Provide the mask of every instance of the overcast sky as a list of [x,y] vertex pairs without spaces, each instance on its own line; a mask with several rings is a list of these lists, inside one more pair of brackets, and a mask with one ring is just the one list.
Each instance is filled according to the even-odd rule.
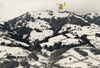
[[58,9],[58,7],[56,3],[62,3],[66,2],[66,7],[63,8],[65,9],[72,12],[83,13],[96,12],[100,12],[100,0],[0,0],[0,17],[4,19],[11,19],[20,15],[28,11],[32,11],[30,10],[36,11],[48,9],[53,10],[54,9]]

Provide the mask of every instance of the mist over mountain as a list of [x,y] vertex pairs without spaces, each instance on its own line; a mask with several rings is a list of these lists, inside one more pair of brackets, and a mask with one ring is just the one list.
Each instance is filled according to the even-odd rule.
[[[19,68],[24,67],[29,68],[33,67],[34,68],[54,68],[54,67],[58,68],[77,67],[87,68],[90,67],[90,68],[94,66],[95,67],[99,67],[100,62],[99,58],[100,59],[100,35],[100,15],[91,13],[85,14],[84,15],[73,13],[75,12],[66,11],[60,10],[62,11],[45,10],[45,11],[38,12],[34,11],[27,12],[13,19],[7,21],[0,21],[0,54],[0,58],[2,62],[0,62],[0,67],[4,68],[15,68],[15,67]],[[1,22],[3,22],[3,24],[1,24]]]

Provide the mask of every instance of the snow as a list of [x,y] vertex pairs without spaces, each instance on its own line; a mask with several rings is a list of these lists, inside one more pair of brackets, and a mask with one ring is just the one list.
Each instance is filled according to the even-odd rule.
[[75,29],[78,30],[82,27],[81,26],[72,24],[71,24],[65,24],[59,32],[60,33],[68,30],[66,29],[71,27],[70,31],[71,30]]
[[[70,37],[70,38],[65,37],[67,36],[61,35],[55,36],[49,39],[48,42],[40,44],[43,48],[46,44],[49,48],[49,46],[53,46],[54,44],[58,42],[62,42],[62,45],[77,44],[79,44],[79,39],[75,39],[75,35],[77,35],[81,36],[85,34],[88,35],[87,38],[88,39],[89,39],[92,44],[94,44],[97,48],[99,47],[100,49],[99,43],[100,45],[100,39],[99,37],[95,37],[96,32],[97,33],[100,33],[100,28],[99,26],[94,24],[90,24],[90,26],[82,26],[70,24],[65,24],[59,32],[60,33],[66,31],[67,31],[67,28],[72,27],[69,29],[68,30],[70,33],[64,34],[66,35]],[[31,28],[33,29],[30,34],[29,40],[32,42],[36,40],[36,39],[41,40],[45,39],[46,37],[51,36],[53,35],[53,31],[49,28],[52,28],[49,24],[48,22],[38,19],[37,20],[38,17],[43,18],[49,18],[49,19],[55,16],[55,18],[58,18],[69,17],[71,14],[64,12],[66,13],[60,13],[64,11],[56,11],[58,10],[54,11],[53,9],[53,14],[51,17],[48,13],[50,12],[48,11],[44,11],[38,12],[40,13],[33,11],[28,13],[32,15],[30,16],[35,18],[35,21],[33,22],[31,21],[27,22],[26,28],[27,27]],[[100,62],[97,61],[92,58],[96,58],[98,61],[100,59],[100,55],[95,55],[88,50],[84,50],[83,48],[83,51],[85,51],[90,55],[86,57],[85,57],[76,52],[74,49],[71,49],[62,54],[63,57],[64,55],[64,58],[58,61],[56,64],[60,64],[61,66],[68,67],[77,67],[88,68],[87,63],[87,62],[91,62],[94,65],[98,65]],[[17,56],[27,56],[29,55],[25,52],[31,53],[23,49],[18,47],[14,47],[0,46],[0,57],[5,57],[7,53],[8,54],[11,53],[12,55]],[[32,61],[33,60],[29,61],[28,60],[29,64],[34,65],[41,66],[41,62],[46,62],[46,63],[48,62],[48,58],[45,57],[39,54],[37,54],[37,57],[39,57],[39,61],[34,61],[36,60]],[[25,46],[29,46],[29,45],[19,41],[13,39],[8,38],[8,40],[3,38],[4,37],[0,37],[0,43],[3,42],[7,43],[11,43],[12,39],[14,41],[14,43],[19,43]],[[42,53],[46,53],[49,57],[50,56],[52,52],[47,51],[46,49],[42,49],[41,51]],[[88,23],[88,21],[83,19],[83,18],[76,15],[74,15],[75,17],[80,19],[87,23]],[[16,27],[19,22],[23,22],[20,20],[16,23]],[[23,39],[28,35],[26,34],[27,35],[23,35]],[[35,29],[37,29],[41,31],[41,32],[36,31]],[[93,18],[94,14],[89,17]],[[78,61],[83,59],[85,59],[87,60],[80,61]],[[69,60],[69,58],[72,58],[72,60]],[[22,68],[20,65],[18,68]],[[23,25],[24,27],[25,23],[23,23]],[[25,15],[22,17],[25,18]],[[18,27],[20,27],[19,25]],[[88,59],[86,59],[87,57]],[[98,59],[97,58],[98,56]]]
[[[88,61],[92,63],[92,65],[95,65],[98,66],[99,63],[100,63],[100,55],[95,55],[89,49],[82,49],[84,51],[88,53],[88,59],[84,61]],[[90,57],[93,57],[93,58]],[[99,57],[97,58],[97,57]],[[95,60],[95,59],[97,59]],[[97,61],[97,60],[99,60]],[[93,59],[94,58],[94,59]]]
[[66,66],[69,67],[79,67],[84,68],[88,68],[90,66],[87,66],[87,63],[81,62],[77,63],[71,64]]
[[60,18],[68,17],[70,14],[65,12],[64,13],[60,13],[64,11],[53,11],[53,16],[55,16],[55,18],[61,17]]
[[70,33],[65,34],[69,37],[74,38],[76,37]]
[[2,35],[2,32],[0,30],[0,35]]
[[[49,46],[53,46],[54,44],[58,42],[62,42],[62,46],[63,45],[75,44],[79,44],[79,40],[78,39],[70,38],[66,38],[65,36],[62,35],[56,36],[52,38],[50,38],[48,42],[40,44],[43,48],[46,44],[49,48]],[[74,37],[74,36],[73,35],[73,37]]]
[[46,58],[41,55],[37,55],[39,58],[39,60],[47,60],[47,58]]
[[[66,67],[77,68],[75,67],[79,68],[78,67],[84,68],[88,68],[87,64],[82,62],[81,62],[70,64],[65,63],[68,62],[66,59],[63,60],[61,60],[61,64],[60,62],[60,60],[57,64],[60,64],[60,65],[61,66]],[[67,61],[65,62],[64,63],[65,60]]]
[[29,64],[34,65],[40,66],[42,64],[38,61],[31,62],[30,60]]
[[32,11],[28,12],[32,15],[30,16],[34,16],[36,18],[40,17],[43,18],[51,18],[51,17],[48,13],[48,12],[41,10],[43,11],[35,12],[37,11]]
[[3,24],[4,26],[4,20],[0,18],[0,24]]
[[37,55],[39,58],[39,62],[43,62],[48,63],[48,58],[45,57],[41,55]]
[[[14,39],[4,36],[0,37],[0,43],[5,42],[7,44],[13,43],[10,41],[14,41],[16,45],[16,43],[17,43],[21,44],[25,46],[29,46],[29,45],[23,42],[18,41]],[[3,38],[7,38],[7,40],[5,39]]]
[[[55,16],[55,18],[61,17],[60,18],[68,17],[70,14],[60,10],[52,10],[52,15],[53,13],[52,17],[50,14],[49,16],[50,10],[43,10],[38,12],[34,11],[32,11],[28,12],[32,15],[30,16],[34,16],[34,18],[39,18],[37,17],[44,18],[51,18]],[[63,12],[65,13],[60,13]]]
[[[63,32],[67,30],[67,28],[71,27],[71,29],[69,29],[70,32],[77,35],[81,36],[85,34],[88,35],[95,35],[96,33],[100,33],[100,27],[99,26],[95,24],[91,24],[91,26],[83,26],[83,27],[76,25],[71,24],[68,24],[64,25],[60,31],[59,32],[59,33]],[[72,31],[71,32],[71,30],[72,30]]]
[[4,57],[5,55],[10,53],[14,56],[26,56],[28,54],[24,53],[27,51],[22,49],[23,48],[15,47],[10,47],[4,46],[0,46],[0,52],[1,50],[0,55],[0,57]]
[[72,55],[76,57],[81,60],[85,58],[85,57],[82,56],[73,49],[68,50],[65,54],[64,52],[63,56]]
[[46,53],[49,57],[50,56],[52,52],[45,50],[47,49],[43,49],[42,50],[41,49],[42,53]]
[[3,51],[8,50],[12,47],[2,46],[0,45],[0,51]]
[[23,39],[25,39],[28,35],[29,34],[25,34],[24,36],[23,34]]
[[51,30],[44,30],[41,32],[40,33],[33,30],[30,34],[30,38],[29,39],[33,41],[35,41],[37,39],[42,40],[46,38],[44,37],[47,37],[53,34],[53,31]]
[[23,42],[16,41],[16,43],[19,43],[23,45],[23,46],[27,46],[28,48],[29,45]]
[[56,43],[59,42],[65,39],[67,39],[65,36],[61,35],[57,36],[56,36],[49,39],[48,42],[40,44],[42,47],[46,45],[49,46],[53,46],[55,42]]
[[100,14],[98,12],[98,15],[96,15],[97,14],[93,12],[87,15],[87,16],[91,18],[92,20],[94,16],[96,17]]
[[[67,57],[63,59],[62,59],[55,64],[59,64],[60,66],[67,67],[73,67],[71,68],[77,67],[88,68],[87,65],[87,63],[81,62],[75,58],[71,56],[69,56]],[[69,58],[72,58],[70,61]]]
[[[32,41],[35,41],[37,39],[42,40],[46,37],[51,36],[53,33],[53,31],[48,28],[52,28],[51,27],[48,22],[42,20],[36,19],[36,21],[34,22],[30,22],[32,21],[28,22],[27,26],[28,26],[34,30],[32,32],[31,30],[30,37],[29,39]],[[42,32],[37,32],[33,29],[38,29]]]
[[4,38],[0,37],[0,43],[3,42],[7,43],[11,43],[11,41],[9,40],[5,40]]
[[74,44],[79,44],[78,39],[66,39],[61,41],[62,43],[62,45]]
[[[36,28],[41,30],[45,30],[46,29],[51,28],[51,27],[48,22],[42,20],[38,20],[37,18],[36,22],[30,22],[32,21],[28,22],[27,26],[28,26],[33,29]],[[42,26],[44,27],[41,27]]]
[[42,48],[43,47],[46,45],[49,47],[49,46],[53,46],[54,44],[54,42],[50,41],[45,43],[40,44]]
[[[77,59],[71,56],[67,56],[69,57],[66,57],[62,59],[57,62],[59,64],[65,64],[65,63],[69,64],[74,62],[75,61],[79,61]],[[68,59],[71,58],[71,60]]]
[[88,23],[88,21],[81,17],[76,15],[74,15],[75,17],[80,19],[87,23]]
[[[85,57],[81,55],[74,50],[73,49],[68,50],[67,52],[65,52],[64,54],[62,54],[63,56],[67,58],[64,58],[59,61],[56,64],[60,64],[61,66],[64,66],[64,67],[71,67],[74,68],[74,67],[81,67],[81,68],[90,68],[91,66],[89,66],[87,65],[89,62],[92,63],[92,65],[97,65],[97,67],[100,62],[96,61],[96,60],[94,60],[91,58],[89,56],[92,56],[93,58],[99,57],[100,55],[99,56],[96,56],[94,55],[88,49],[81,49],[89,54],[89,56]],[[79,61],[79,60],[85,59],[83,61]],[[72,58],[70,61],[69,58]],[[87,60],[86,58],[88,58]],[[77,57],[75,58],[75,57]],[[76,59],[76,58],[78,58]],[[98,59],[99,59],[99,58]]]
[[57,36],[54,37],[49,39],[49,41],[58,42],[62,40],[67,39],[65,36],[61,35]]

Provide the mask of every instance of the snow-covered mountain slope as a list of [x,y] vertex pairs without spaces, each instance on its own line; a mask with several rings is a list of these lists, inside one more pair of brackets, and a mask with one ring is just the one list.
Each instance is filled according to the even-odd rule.
[[[99,22],[99,15],[96,16],[92,18],[91,16],[88,16],[88,14],[84,15],[79,15],[75,13],[61,10],[62,11],[44,10],[46,11],[34,12],[36,11],[31,11],[24,14],[20,16],[10,20],[9,20],[3,23],[5,24],[0,25],[0,52],[2,60],[0,64],[1,65],[4,67],[10,66],[13,68],[17,67],[17,68],[21,67],[34,68],[50,68],[57,67],[55,68],[73,67],[81,67],[78,65],[81,64],[84,66],[80,66],[83,68],[91,67],[95,65],[93,61],[97,62],[96,66],[100,66],[99,65],[100,62],[98,57],[100,56],[100,50],[99,52],[100,46],[99,47],[100,31],[100,25],[96,23]],[[92,54],[92,56],[89,55]]]
[[4,24],[4,20],[0,18],[0,24]]
[[100,13],[90,13],[86,14],[80,16],[82,17],[88,21],[88,22],[98,24],[96,25],[100,25]]

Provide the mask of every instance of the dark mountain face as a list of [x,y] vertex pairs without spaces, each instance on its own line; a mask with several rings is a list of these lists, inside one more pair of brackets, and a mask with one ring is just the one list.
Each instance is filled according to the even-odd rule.
[[52,29],[56,34],[62,27],[63,26],[68,23],[68,17],[60,18],[60,17],[56,19],[55,17],[50,18],[52,19],[44,18],[43,19],[43,20],[49,22],[49,23],[52,27]]
[[83,15],[84,19],[86,19],[88,22],[98,24],[96,25],[100,25],[100,16],[99,15],[95,13],[93,16],[92,13],[88,13],[88,14]]
[[[100,34],[99,21],[100,16],[93,16],[93,18],[91,18],[88,14],[84,15],[78,15],[74,13],[68,11],[64,11],[56,12],[58,14],[56,14],[52,11],[50,11],[46,10],[45,12],[37,13],[32,13],[28,12],[20,16],[8,21],[4,22],[4,24],[0,24],[0,45],[2,45],[0,48],[5,48],[5,50],[0,51],[0,53],[4,52],[5,53],[3,57],[6,56],[6,60],[2,60],[5,61],[1,64],[0,62],[0,66],[3,68],[4,67],[10,66],[14,68],[15,67],[18,67],[19,62],[22,64],[19,64],[23,67],[31,68],[30,67],[30,66],[34,68],[41,68],[41,65],[45,66],[42,68],[54,68],[52,67],[60,68],[65,68],[66,65],[64,67],[60,65],[63,64],[59,61],[62,60],[65,60],[63,65],[67,63],[66,62],[69,64],[69,62],[67,61],[72,61],[72,64],[76,63],[74,62],[79,62],[79,64],[85,60],[92,63],[93,61],[91,60],[95,60],[94,58],[90,56],[90,52],[94,54],[93,55],[100,55],[100,49],[98,49],[100,46],[99,47]],[[7,59],[11,60],[8,63]],[[13,61],[15,66],[11,65],[13,63]],[[76,60],[78,61],[74,61],[73,58],[74,58]],[[95,59],[98,61],[99,58]],[[60,62],[61,64],[60,64],[57,62]],[[8,49],[6,48],[11,47]],[[69,58],[71,60],[68,60]],[[15,61],[16,58],[16,63]],[[75,55],[74,53],[75,51]],[[72,58],[70,58],[71,56]],[[100,63],[99,61],[98,63]],[[88,64],[87,62],[86,64]],[[85,68],[87,68],[86,66]],[[88,59],[90,60],[87,60]],[[17,63],[17,66],[16,65]],[[37,65],[39,66],[36,66]]]
[[39,18],[41,17],[37,18],[48,22],[50,23],[48,24],[52,26],[52,30],[56,33],[60,30],[61,30],[62,26],[64,26],[66,24],[73,24],[77,25],[84,26],[90,25],[90,23],[83,21],[86,19],[82,20],[80,16],[80,18],[74,17],[79,15],[77,15],[77,14],[66,11],[62,11],[64,12],[59,12],[61,15],[61,13],[64,14],[62,13],[70,14],[68,16],[64,17],[59,17],[55,18],[55,16],[53,16],[50,18]]
[[[62,28],[65,24],[72,24],[82,26],[89,26],[91,22],[95,21],[95,19],[97,24],[99,21],[97,18],[99,18],[99,16],[97,17],[93,17],[93,19],[92,19],[88,17],[86,16],[88,15],[84,15],[84,19],[83,17],[78,15],[74,13],[72,13],[68,11],[64,11],[57,13],[63,15],[64,12],[65,14],[67,15],[62,17],[58,16],[60,17],[54,16],[54,15],[53,11],[46,11],[46,13],[50,16],[52,17],[46,18],[47,17],[43,18],[41,15],[41,13],[36,15],[35,13],[30,13],[28,12],[18,17],[8,21],[4,23],[5,24],[1,26],[3,26],[3,30],[8,31],[8,32],[7,36],[11,38],[15,39],[19,41],[24,42],[28,44],[31,44],[29,39],[30,35],[30,34],[32,31],[36,31],[38,33],[42,33],[43,31],[38,28],[39,27],[33,29],[34,25],[33,27],[29,27],[30,23],[30,22],[35,23],[39,22],[36,20],[40,20],[48,23],[45,24],[50,24],[48,25],[52,27],[48,29],[53,31],[53,35],[55,36],[59,35],[58,33]],[[47,37],[45,37],[43,38],[48,38],[49,40],[50,36]],[[42,27],[46,25],[41,25],[41,27]],[[65,34],[66,32],[65,33],[61,33],[61,34]],[[87,21],[87,22],[85,21],[86,19]],[[25,38],[24,36],[25,34]]]
[[27,22],[31,21],[34,22],[35,21],[34,17],[30,16],[32,15],[30,14],[28,12],[18,17],[8,21],[7,23],[8,23],[10,27],[17,28],[19,25],[19,27],[22,26],[26,26]]
[[[61,28],[63,26],[68,23],[73,24],[84,26],[89,25],[89,23],[87,23],[83,20],[79,18],[75,17],[76,15],[77,14],[66,11],[60,12],[61,13],[59,14],[64,13],[69,14],[69,16],[63,17],[59,17],[55,18],[55,17],[56,16],[51,16],[51,12],[51,11],[47,12],[49,16],[50,14],[51,18],[41,18],[41,16],[36,18],[39,19],[46,21],[51,25],[55,32],[59,31]],[[25,26],[25,28],[28,23],[26,22],[32,21],[30,22],[35,22],[36,20],[34,18],[34,14],[32,15],[28,12],[18,17],[8,21],[9,22],[5,22],[5,25],[9,25],[7,27],[11,28],[12,29],[19,27]],[[52,11],[52,15],[53,15],[53,11]],[[62,15],[63,15],[64,14],[62,14]],[[85,19],[85,16],[84,17]]]
[[[19,41],[24,42],[29,44],[29,40],[28,37],[30,36],[30,32],[33,30],[25,25],[27,25],[27,22],[31,21],[34,22],[35,21],[33,16],[32,18],[31,15],[29,13],[25,13],[27,14],[24,14],[18,17],[8,21],[4,23],[3,28],[2,30],[7,31],[8,31],[8,32],[7,36],[11,38],[15,39]],[[23,36],[26,34],[27,35],[23,40]]]
[[42,20],[48,21],[46,22],[49,22],[52,27],[52,28],[56,34],[60,29],[61,31],[62,26],[64,26],[66,24],[73,24],[83,26],[91,25],[88,23],[87,23],[83,20],[79,18],[74,17],[76,16],[70,16],[72,17],[68,17],[60,18],[60,17],[56,19],[55,18],[55,17],[50,18],[52,19],[46,19],[46,18]]
[[77,18],[74,16],[73,16],[69,19],[71,19],[70,23],[73,24],[80,25],[81,26],[85,26],[90,25],[87,21],[87,23],[83,20],[79,18]]

